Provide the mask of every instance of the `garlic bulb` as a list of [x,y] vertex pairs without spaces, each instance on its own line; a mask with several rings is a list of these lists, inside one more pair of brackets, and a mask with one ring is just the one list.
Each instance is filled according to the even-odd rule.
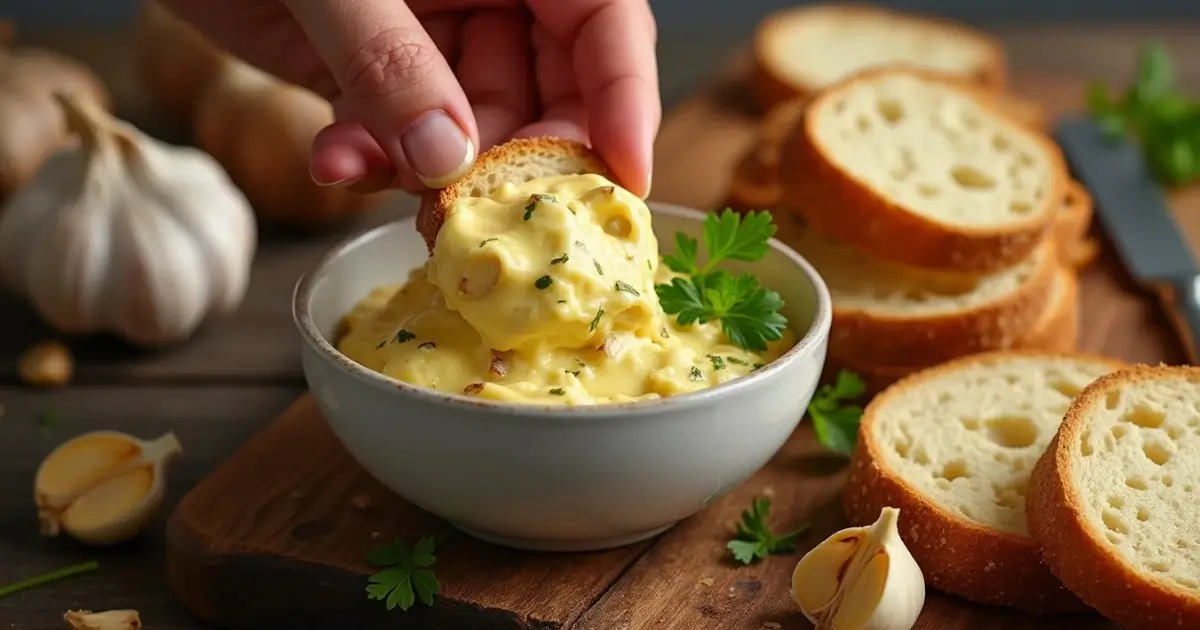
[[925,584],[921,570],[902,541],[897,530],[898,509],[884,507],[876,523],[867,527],[848,528],[835,533],[807,553],[798,563],[793,574],[792,595],[804,614],[814,625],[816,630],[911,630],[924,606]]
[[35,309],[53,326],[67,333],[112,332],[139,346],[159,346],[187,339],[208,315],[233,311],[243,301],[256,242],[256,227],[250,205],[213,158],[196,149],[166,145],[117,120],[90,101],[59,93],[55,95],[72,131],[80,137],[78,145],[58,151],[47,160],[34,179],[0,210],[0,281],[30,299]]

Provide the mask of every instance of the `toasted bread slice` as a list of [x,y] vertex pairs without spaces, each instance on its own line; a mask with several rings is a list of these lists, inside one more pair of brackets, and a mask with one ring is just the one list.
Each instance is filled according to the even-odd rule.
[[754,40],[755,70],[754,82],[757,99],[764,110],[791,98],[808,96],[859,71],[875,66],[908,63],[969,81],[988,91],[1002,92],[1007,80],[1006,60],[1002,44],[993,36],[955,22],[909,14],[860,4],[832,3],[792,8],[769,15],[758,26]]
[[816,229],[884,259],[928,269],[965,272],[995,271],[1023,260],[1044,238],[1062,201],[1066,177],[1062,154],[1046,136],[1008,118],[991,100],[943,78],[909,68],[883,68],[861,73],[821,93],[805,109],[802,119],[784,143],[780,165],[784,204],[802,214]]
[[[1029,332],[1015,342],[1011,348],[997,348],[993,350],[1013,350],[1054,353],[1071,353],[1076,351],[1079,326],[1079,292],[1078,281],[1072,272],[1066,269],[1059,269],[1056,274],[1051,302]],[[841,357],[830,354],[827,360],[829,372],[835,374],[837,370],[846,369],[858,374],[866,384],[869,393],[878,393],[908,375],[927,369],[931,365],[874,365],[862,362],[856,357]]]
[[1026,507],[1030,532],[1040,544],[1044,562],[1055,575],[1088,605],[1128,628],[1200,628],[1200,474],[1200,367],[1136,366],[1092,382],[1072,403],[1059,431],[1032,471]]
[[1041,564],[1037,543],[1030,535],[1025,516],[1025,491],[1035,462],[1052,439],[1073,396],[1098,377],[1122,367],[1120,362],[1105,357],[1065,354],[998,352],[965,357],[906,377],[877,397],[864,410],[843,501],[849,521],[856,525],[870,524],[884,506],[896,507],[909,516],[900,524],[900,534],[931,586],[973,601],[1041,613],[1074,611],[1087,609]]
[[777,207],[780,195],[779,180],[779,150],[783,139],[788,135],[803,111],[806,99],[792,99],[772,108],[761,122],[753,140],[736,164],[732,172],[726,198],[726,205],[738,211],[772,209]]
[[461,196],[480,196],[488,194],[505,182],[518,183],[549,176],[594,173],[612,178],[609,170],[600,157],[583,143],[559,138],[538,137],[514,139],[496,146],[481,154],[471,169],[458,181],[443,189],[432,191],[423,195],[416,222],[417,228],[426,242],[428,249],[432,251],[446,214]]
[[1092,262],[1098,250],[1095,242],[1087,237],[1093,217],[1093,200],[1087,190],[1079,181],[1068,180],[1062,205],[1056,217],[1054,227],[1054,235],[1060,260],[1077,269],[1085,267]]
[[806,258],[821,273],[833,298],[834,320],[829,343],[830,356],[858,357],[861,363],[875,365],[930,365],[981,351],[1012,347],[1042,316],[1053,295],[1057,262],[1049,239],[1018,265],[992,274],[970,274],[926,271],[885,261],[818,233],[786,212],[775,212],[776,237]]
[[1046,112],[1040,103],[1008,93],[994,95],[996,106],[1012,119],[1034,130],[1045,132],[1047,127]]

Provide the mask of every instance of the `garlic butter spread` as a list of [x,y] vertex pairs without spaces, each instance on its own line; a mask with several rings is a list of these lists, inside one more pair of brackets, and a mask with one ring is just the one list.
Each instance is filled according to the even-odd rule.
[[412,272],[406,285],[377,287],[347,314],[339,351],[368,368],[405,382],[437,390],[502,401],[559,404],[584,404],[631,401],[697,391],[740,377],[779,357],[796,340],[789,330],[762,355],[730,345],[717,322],[681,326],[661,309],[653,285],[668,282],[676,275],[660,263],[650,212],[642,200],[598,174],[547,177],[519,184],[505,183],[488,196],[464,197],[447,213],[428,264]]

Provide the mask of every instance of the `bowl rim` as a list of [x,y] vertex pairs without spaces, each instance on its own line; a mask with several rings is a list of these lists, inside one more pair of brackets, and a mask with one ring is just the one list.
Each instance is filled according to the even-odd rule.
[[[415,398],[426,403],[528,418],[560,419],[564,416],[581,419],[656,415],[666,412],[683,412],[713,403],[716,399],[733,396],[738,391],[777,376],[789,366],[812,352],[829,334],[832,322],[832,300],[827,286],[818,272],[806,259],[775,238],[769,240],[769,247],[787,259],[806,276],[816,295],[816,303],[811,325],[783,355],[757,370],[728,382],[693,392],[654,399],[625,402],[581,405],[554,405],[497,401],[438,391],[402,381],[366,368],[340,352],[315,326],[310,307],[313,292],[327,271],[352,251],[416,219],[410,215],[351,236],[329,250],[299,278],[294,288],[292,303],[293,319],[304,343],[322,359],[334,365],[337,370],[371,387]],[[677,219],[702,222],[707,213],[673,203],[646,201],[651,213],[668,215]]]

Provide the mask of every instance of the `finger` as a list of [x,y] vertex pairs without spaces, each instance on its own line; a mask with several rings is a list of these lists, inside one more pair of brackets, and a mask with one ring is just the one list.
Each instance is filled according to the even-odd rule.
[[314,139],[310,164],[310,175],[315,182],[323,186],[344,185],[361,192],[375,192],[391,186],[397,180],[397,173],[384,152],[361,124],[354,122],[337,122],[321,130]]
[[412,170],[423,184],[437,189],[459,179],[474,162],[479,135],[466,96],[431,38],[404,3],[390,0],[284,0],[332,72],[351,116],[362,124],[397,169]]
[[528,0],[534,15],[559,42],[570,42],[572,64],[588,114],[588,129],[593,146],[614,171],[620,182],[638,195],[648,194],[651,177],[653,142],[662,118],[655,57],[656,34],[652,15],[646,0],[578,0],[571,2],[556,0]]
[[541,119],[521,128],[514,133],[512,137],[532,137],[549,136],[569,139],[588,144],[588,139],[586,117],[586,110],[580,101],[562,102],[553,108],[546,110]]
[[542,110],[540,119],[518,130],[513,137],[526,137],[549,136],[568,138],[590,145],[587,129],[587,115],[571,67],[570,54],[539,24],[535,23],[531,31],[531,39],[535,53],[535,71]]
[[531,46],[529,36],[531,18],[527,12],[515,10],[489,10],[475,13],[465,24],[462,31],[463,46],[457,76],[472,107],[478,127],[481,151],[509,138],[517,128],[532,119],[535,97],[533,87]]

